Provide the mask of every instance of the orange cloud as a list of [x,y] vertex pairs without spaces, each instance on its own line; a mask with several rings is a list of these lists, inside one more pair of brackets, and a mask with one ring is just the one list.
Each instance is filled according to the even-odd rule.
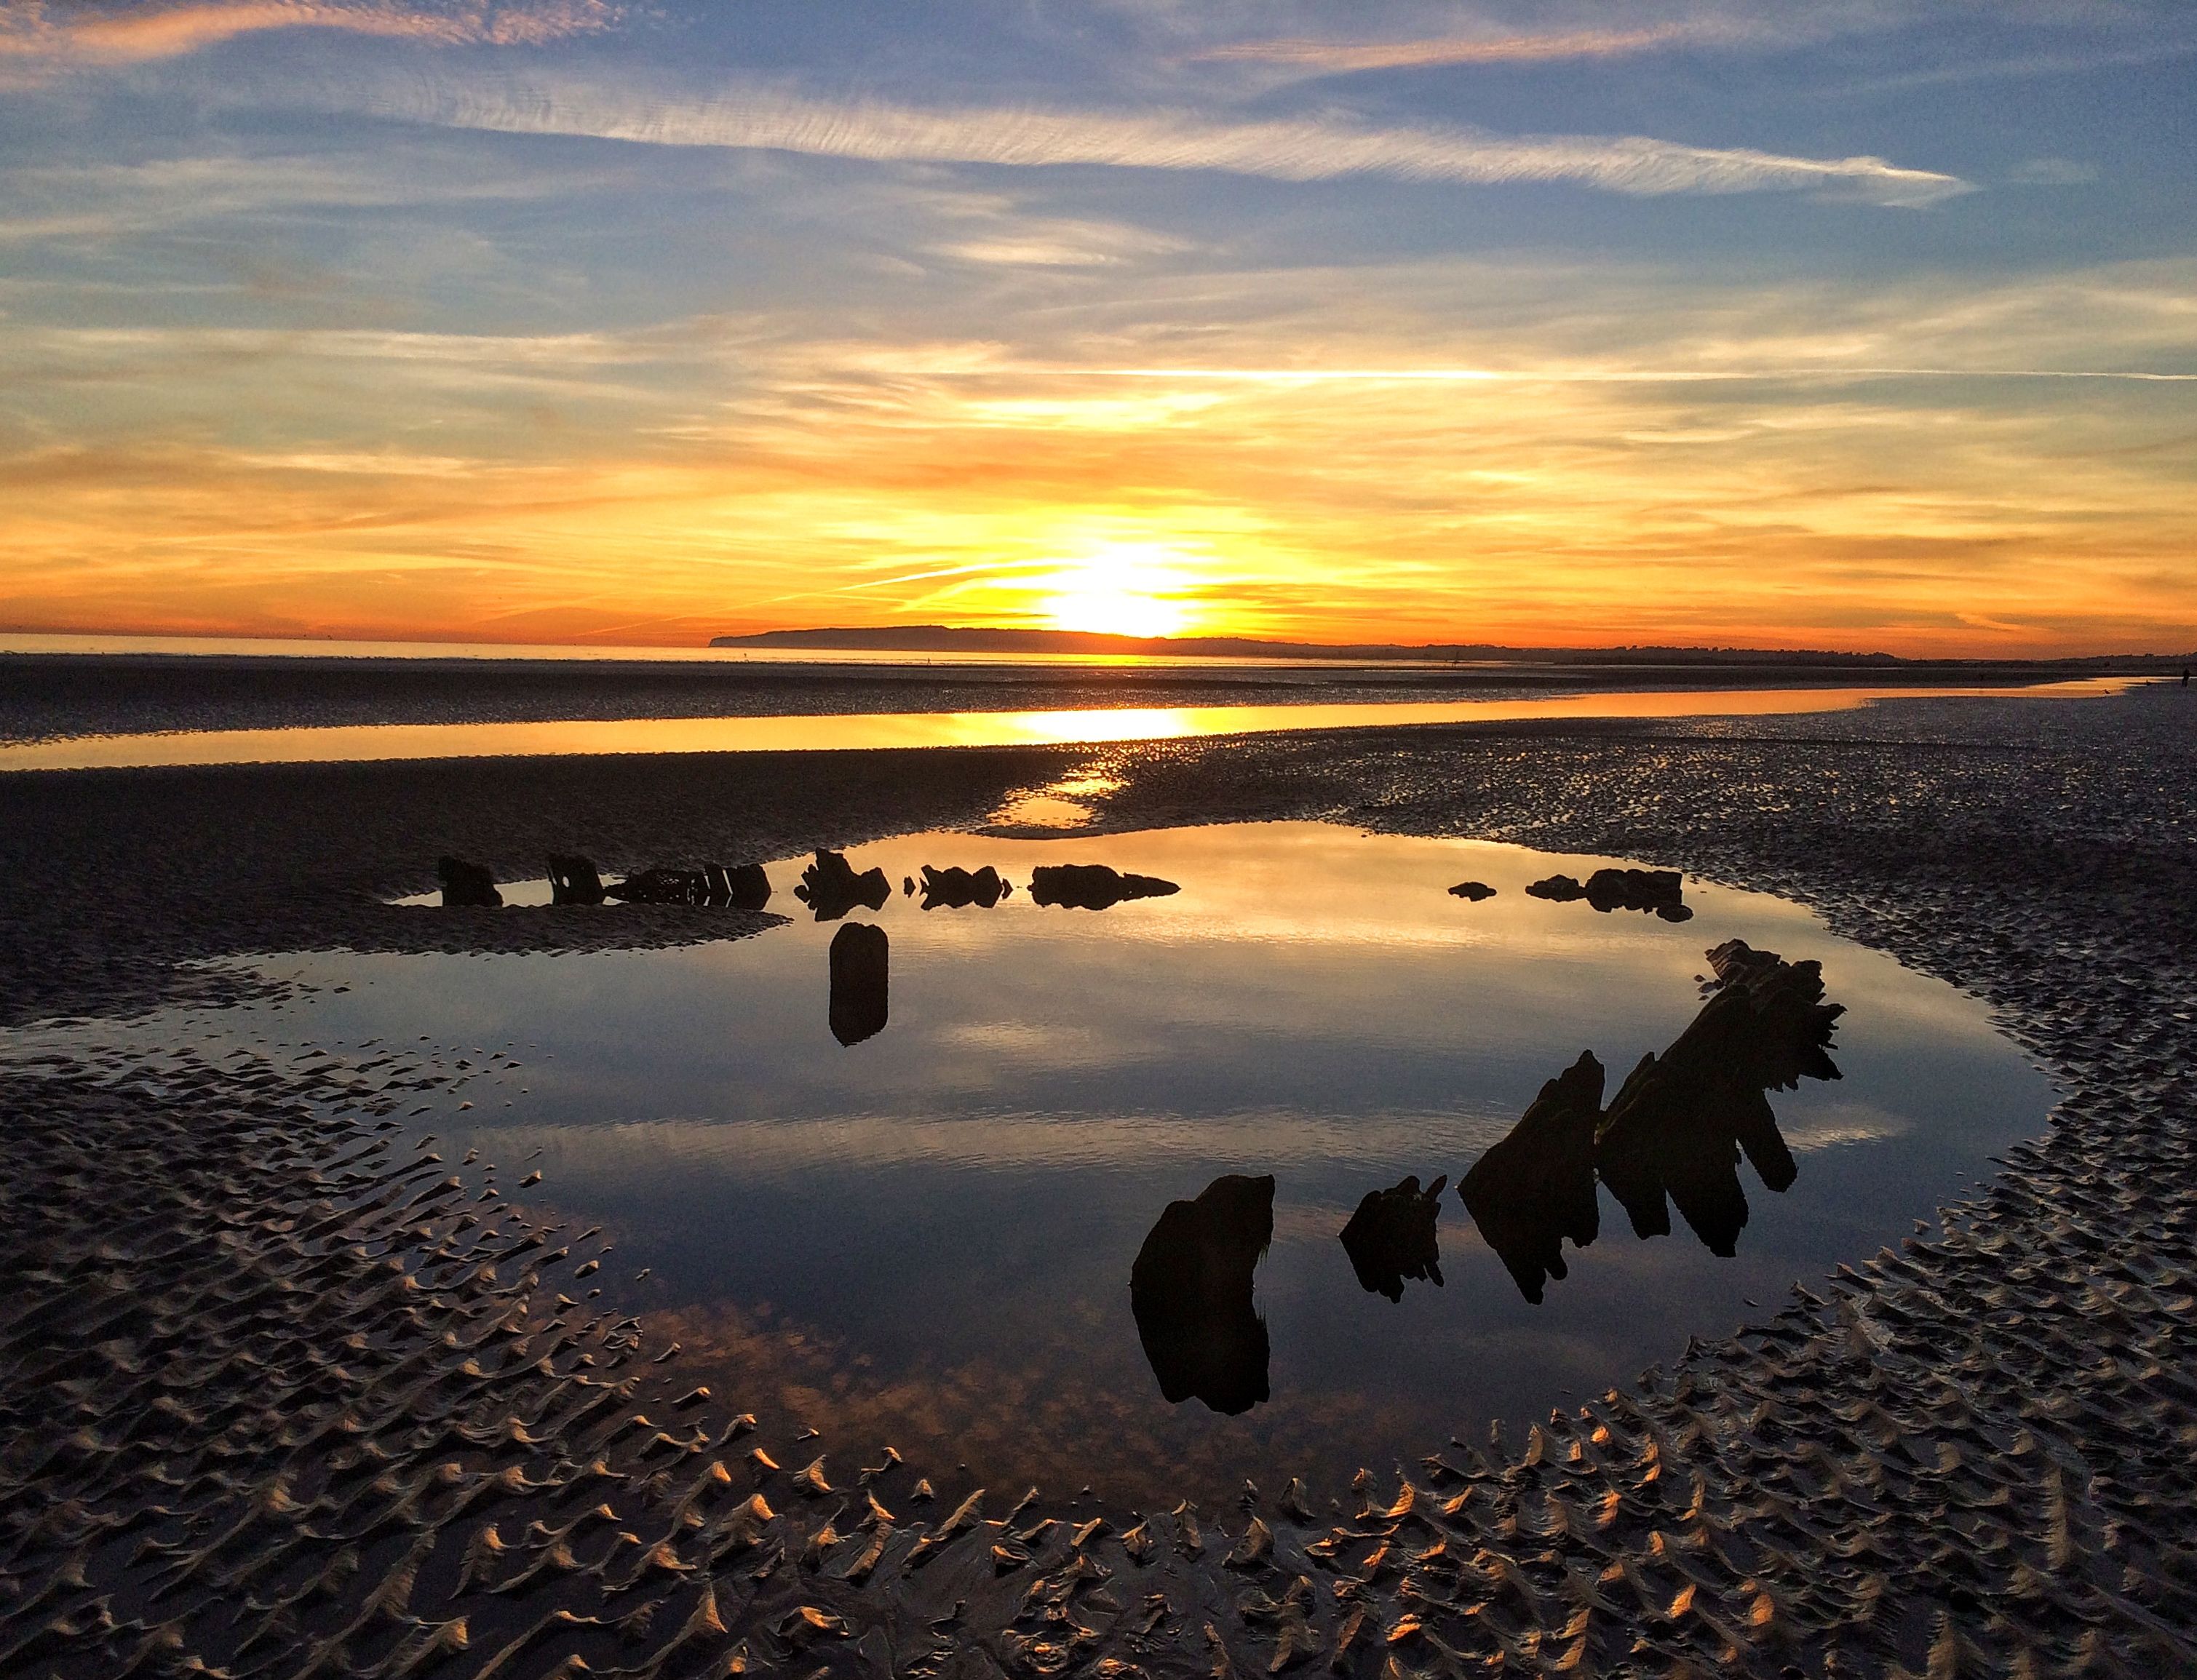
[[1120,593],[1127,563],[1191,629],[1316,639],[1754,643],[1966,652],[2181,647],[2197,600],[2182,576],[2177,461],[2064,455],[2080,417],[1997,414],[1954,401],[1918,408],[1792,391],[1698,410],[1684,394],[1633,387],[1324,386],[1316,403],[1285,386],[1242,386],[1216,406],[1133,411],[1046,384],[1041,418],[993,393],[917,385],[832,406],[828,426],[756,419],[687,446],[644,450],[605,436],[475,461],[367,452],[86,451],[20,459],[0,478],[14,580],[0,594],[0,627],[536,640],[699,641],[715,632],[820,623],[1051,623],[1069,576]]
[[[1231,368],[1159,365],[1211,276],[1145,284],[1153,328],[1091,343],[937,337],[768,337],[710,318],[586,333],[492,336],[351,329],[52,328],[0,321],[0,378],[67,427],[0,437],[0,629],[695,644],[714,633],[827,623],[1047,624],[1065,614],[1302,640],[1776,644],[1927,652],[2187,651],[2197,601],[2187,541],[2197,443],[2188,425],[2190,264],[2122,264],[1985,288],[1933,283],[1867,292],[1688,286],[1612,342],[1597,310],[1572,308],[1533,327],[1509,319],[1506,290],[1547,281],[1442,264],[1367,285],[1363,269],[1244,278],[1229,304]],[[1473,294],[1499,324],[1467,328],[1406,306],[1419,281],[1436,304]]]
[[609,26],[617,15],[607,0],[516,0],[431,8],[390,0],[211,0],[163,7],[57,9],[38,0],[8,0],[0,5],[0,57],[60,67],[124,64],[184,55],[246,34],[299,28],[332,29],[356,34],[447,43],[531,44]]

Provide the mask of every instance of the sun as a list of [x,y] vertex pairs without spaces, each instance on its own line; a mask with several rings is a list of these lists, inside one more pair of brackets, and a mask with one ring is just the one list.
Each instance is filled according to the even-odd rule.
[[1192,603],[1185,599],[1193,582],[1180,565],[1181,556],[1153,545],[1109,544],[1059,571],[1036,581],[1037,609],[1050,628],[1060,630],[1116,634],[1139,638],[1167,637],[1180,634],[1197,616]]

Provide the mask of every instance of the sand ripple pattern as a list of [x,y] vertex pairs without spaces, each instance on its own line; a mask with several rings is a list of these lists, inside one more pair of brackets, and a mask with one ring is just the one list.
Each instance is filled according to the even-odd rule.
[[1901,1246],[1806,1288],[1775,1318],[1529,1431],[1522,1451],[1458,1443],[1342,1490],[1247,1489],[1239,1507],[1064,1521],[1035,1490],[979,1496],[948,1511],[884,1448],[802,1463],[782,1429],[677,1384],[668,1349],[559,1294],[596,1254],[505,1210],[489,1185],[392,1151],[371,1117],[322,1119],[344,1090],[243,1089],[235,1072],[184,1067],[157,1091],[61,1068],[7,1080],[9,1281],[0,1327],[0,1673],[442,1675],[2170,1675],[2197,1673],[2197,967],[2186,936],[2196,887],[2197,707],[2139,695],[1979,747],[1920,706],[1893,740],[1882,715],[1796,746],[1706,731],[1212,744],[1111,755],[1105,823],[1168,814],[1305,815],[1606,849],[1815,898],[1845,930],[1985,994],[2066,1086],[2053,1131],[1984,1191]]

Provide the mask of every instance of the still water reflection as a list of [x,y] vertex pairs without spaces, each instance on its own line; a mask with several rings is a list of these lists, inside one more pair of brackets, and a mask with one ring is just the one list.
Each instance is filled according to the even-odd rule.
[[2122,692],[2139,680],[2119,676],[2011,687],[1912,686],[1590,692],[1524,698],[1402,703],[1309,703],[1200,707],[710,717],[449,724],[389,724],[92,736],[0,744],[0,771],[548,756],[841,750],[919,747],[1085,744],[1301,730],[1366,728],[1546,719],[1592,720],[1790,715],[1847,710],[1884,699],[1952,698],[2093,698]]
[[[1023,841],[929,834],[767,867],[783,924],[759,936],[671,950],[555,956],[316,956],[282,963],[331,988],[306,1005],[316,1040],[511,1045],[510,1055],[417,1126],[548,1177],[534,1194],[617,1237],[612,1301],[652,1312],[684,1341],[697,1377],[816,1426],[844,1451],[884,1440],[952,1474],[1150,1500],[1182,1486],[1221,1498],[1245,1476],[1342,1477],[1595,1393],[1779,1302],[1788,1285],[1870,1253],[1981,1173],[1987,1154],[2042,1127],[2049,1087],[1966,998],[1829,934],[1802,907],[1686,879],[1687,921],[1524,890],[1619,861],[1295,823]],[[1076,869],[1033,892],[1040,869],[1097,865],[1158,884],[1145,896],[1110,896]],[[617,918],[616,904],[418,914]]]

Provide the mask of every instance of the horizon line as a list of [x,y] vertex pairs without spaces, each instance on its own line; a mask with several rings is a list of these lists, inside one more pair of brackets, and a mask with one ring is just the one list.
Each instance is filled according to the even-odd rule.
[[[770,638],[814,636],[879,637],[933,630],[952,635],[1059,637],[1114,646],[1085,650],[1165,657],[1171,647],[1191,650],[1217,643],[1238,644],[1248,651],[1241,655],[1207,652],[1211,658],[1260,658],[1257,649],[1284,650],[1274,657],[1377,658],[1457,650],[1529,657],[1655,654],[1884,662],[1917,666],[1954,664],[2043,666],[2125,660],[2197,663],[2197,649],[2119,648],[2099,652],[1899,654],[1887,649],[1665,642],[1520,643],[1462,640],[1324,642],[1220,633],[1162,637],[1029,627],[926,624],[811,627],[724,633],[699,642],[528,641],[430,634],[352,635],[205,631],[0,629],[0,658],[124,657],[173,652],[183,657],[211,657],[214,649],[85,648],[21,646],[27,643],[124,642],[284,646],[282,652],[238,652],[242,658],[312,658],[314,648],[327,647],[332,658],[433,658],[393,649],[509,650],[455,657],[526,658],[530,649],[549,657],[565,653],[629,654],[637,657],[738,652]],[[780,642],[782,651],[947,655],[1002,650],[906,648]],[[343,649],[387,649],[382,653],[338,653]]]

